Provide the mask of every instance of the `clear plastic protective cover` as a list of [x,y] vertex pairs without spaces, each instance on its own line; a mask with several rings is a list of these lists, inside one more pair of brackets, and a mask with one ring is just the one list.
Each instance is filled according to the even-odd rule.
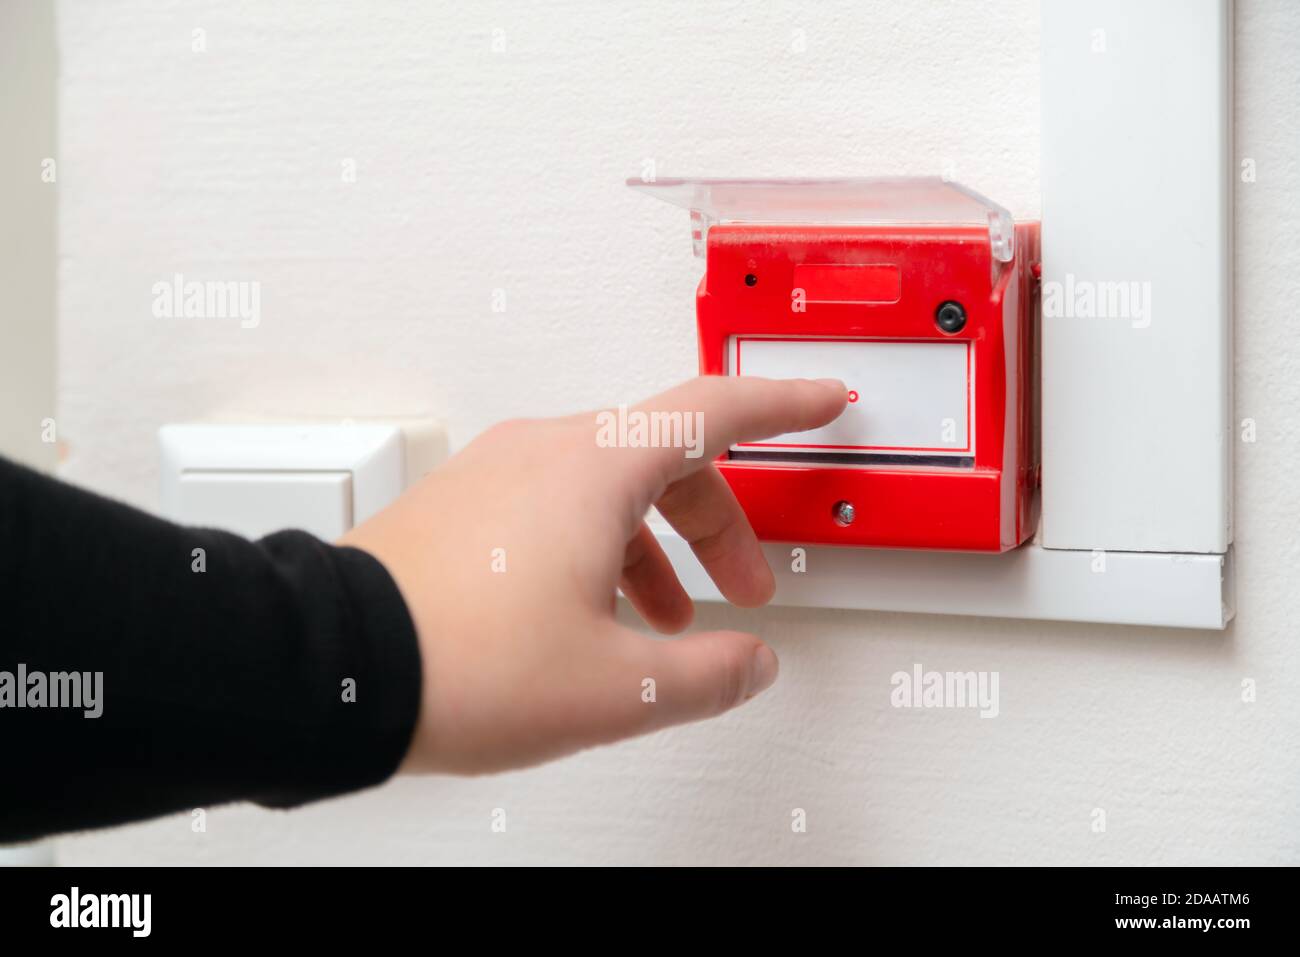
[[1014,258],[1014,226],[1009,212],[973,190],[940,177],[839,178],[835,179],[725,179],[691,178],[627,179],[628,186],[690,211],[695,255],[703,256],[709,226],[722,223],[783,223],[809,225],[976,225],[988,228],[991,252],[995,260],[1006,263]]

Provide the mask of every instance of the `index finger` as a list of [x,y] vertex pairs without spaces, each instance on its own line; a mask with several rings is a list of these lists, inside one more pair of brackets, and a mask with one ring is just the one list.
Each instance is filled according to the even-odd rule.
[[[847,389],[841,381],[832,379],[798,379],[778,380],[747,376],[715,376],[699,376],[635,406],[628,414],[639,413],[638,421],[648,425],[648,438],[661,440],[639,448],[635,461],[643,476],[657,486],[653,493],[711,464],[712,460],[736,444],[820,427],[836,419],[847,405]],[[681,442],[672,441],[676,436],[679,422]]]

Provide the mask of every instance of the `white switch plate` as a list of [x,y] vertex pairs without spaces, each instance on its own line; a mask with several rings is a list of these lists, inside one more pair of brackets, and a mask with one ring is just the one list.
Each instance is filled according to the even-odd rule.
[[227,529],[252,538],[285,528],[301,528],[329,541],[379,511],[421,475],[434,467],[446,454],[445,432],[430,419],[346,424],[227,425],[223,424],[168,425],[160,429],[163,515],[180,523]]

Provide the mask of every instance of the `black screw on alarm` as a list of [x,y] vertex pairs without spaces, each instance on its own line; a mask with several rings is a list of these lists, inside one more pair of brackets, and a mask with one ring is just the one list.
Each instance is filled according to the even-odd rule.
[[950,299],[940,304],[936,311],[935,317],[937,326],[946,333],[953,334],[958,332],[965,326],[967,319],[965,311],[961,304]]
[[750,273],[744,277],[744,281],[746,285],[751,287],[757,284],[758,279],[755,274]]

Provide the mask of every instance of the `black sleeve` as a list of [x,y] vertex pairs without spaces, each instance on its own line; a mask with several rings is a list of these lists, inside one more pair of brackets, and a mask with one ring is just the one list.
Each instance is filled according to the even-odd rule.
[[420,703],[420,658],[413,625],[401,594],[385,568],[366,552],[328,545],[303,532],[285,531],[254,542],[220,531],[181,527],[0,460],[0,844],[67,830],[107,825],[239,799],[282,808],[380,783],[394,773],[410,742]]

